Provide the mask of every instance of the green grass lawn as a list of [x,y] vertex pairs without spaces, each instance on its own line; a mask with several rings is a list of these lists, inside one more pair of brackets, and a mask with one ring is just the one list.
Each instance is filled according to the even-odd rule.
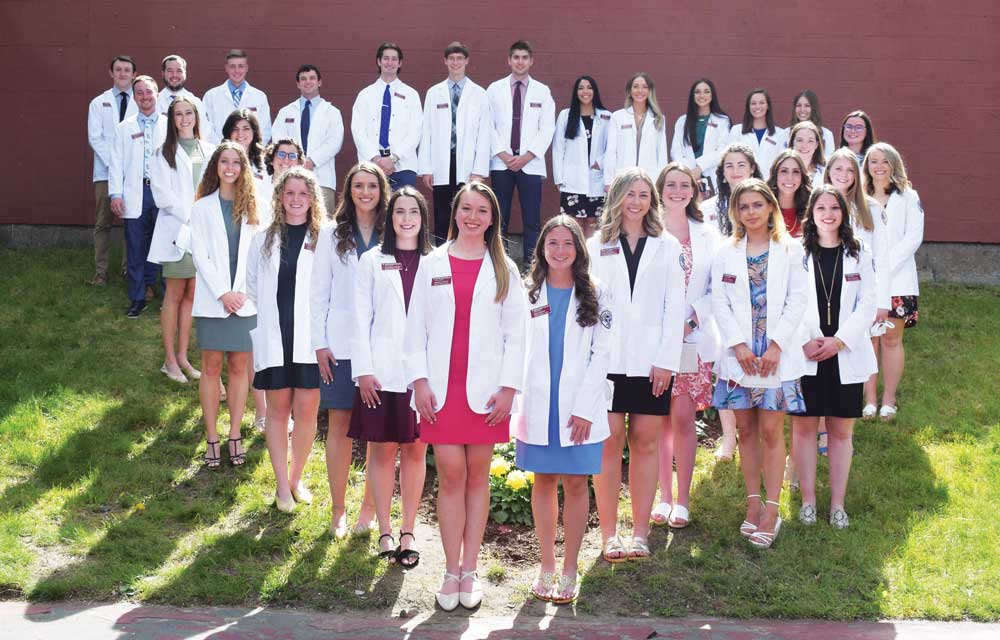
[[[138,600],[176,604],[258,604],[388,609],[399,587],[376,590],[362,601],[354,593],[386,578],[384,565],[370,560],[367,541],[332,541],[327,534],[328,497],[288,518],[269,507],[273,488],[261,433],[251,435],[247,468],[211,473],[201,468],[204,438],[196,392],[168,382],[157,370],[162,362],[155,308],[137,321],[125,319],[125,297],[119,280],[100,290],[82,284],[92,268],[92,253],[86,250],[0,251],[0,509],[0,598]],[[676,534],[657,528],[650,540],[655,553],[651,563],[611,566],[588,559],[580,608],[595,612],[834,618],[918,618],[996,620],[1000,615],[1000,398],[1000,291],[994,287],[924,286],[919,327],[906,333],[908,362],[895,425],[858,424],[855,440],[856,457],[847,502],[852,528],[836,532],[825,524],[828,496],[824,479],[819,497],[821,524],[809,529],[794,521],[799,499],[784,492],[782,511],[788,521],[774,549],[765,553],[750,549],[736,531],[743,514],[742,482],[736,464],[716,465],[707,449],[700,449],[692,502],[693,526]],[[317,444],[307,472],[319,497],[326,487],[321,444]],[[356,482],[348,498],[352,516],[360,499]]]

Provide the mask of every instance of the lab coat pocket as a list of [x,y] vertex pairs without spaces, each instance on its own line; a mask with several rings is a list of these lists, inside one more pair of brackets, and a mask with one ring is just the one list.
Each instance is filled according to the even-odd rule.
[[255,372],[263,370],[265,368],[263,363],[264,349],[265,345],[261,341],[265,339],[265,337],[261,335],[261,329],[259,326],[249,331],[252,347],[253,363]]

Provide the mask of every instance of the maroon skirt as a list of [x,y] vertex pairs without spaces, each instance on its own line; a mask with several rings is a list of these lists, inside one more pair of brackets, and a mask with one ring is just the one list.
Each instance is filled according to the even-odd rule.
[[347,435],[348,437],[368,442],[382,442],[413,443],[419,439],[420,431],[415,412],[410,407],[411,391],[401,393],[381,391],[378,393],[382,403],[373,408],[366,407],[362,401],[359,388],[355,388],[351,420]]

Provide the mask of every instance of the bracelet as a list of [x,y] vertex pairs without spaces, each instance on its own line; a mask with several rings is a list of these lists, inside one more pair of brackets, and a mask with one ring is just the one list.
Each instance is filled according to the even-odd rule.
[[838,346],[838,353],[846,348],[846,344],[839,338],[835,337],[835,340]]

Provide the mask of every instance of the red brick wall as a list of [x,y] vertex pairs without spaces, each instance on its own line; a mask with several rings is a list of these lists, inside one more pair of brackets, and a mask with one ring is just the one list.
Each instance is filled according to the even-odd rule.
[[[1000,227],[991,196],[1000,145],[998,70],[1000,66],[1000,6],[993,0],[899,2],[888,5],[856,0],[825,4],[788,0],[749,5],[733,0],[711,0],[674,9],[661,2],[560,3],[554,10],[521,0],[458,3],[435,0],[383,4],[392,10],[355,2],[311,2],[281,3],[245,0],[238,11],[235,3],[148,0],[135,3],[6,0],[0,7],[0,66],[5,88],[0,113],[10,135],[0,180],[7,202],[0,212],[0,223],[89,224],[92,220],[91,155],[84,133],[88,100],[110,86],[107,63],[118,51],[133,55],[141,70],[159,79],[159,59],[175,51],[189,60],[189,87],[198,94],[223,81],[223,52],[230,47],[247,47],[251,56],[250,82],[269,93],[273,113],[295,97],[294,70],[301,61],[315,63],[324,71],[324,95],[343,111],[348,128],[350,109],[357,91],[375,78],[374,50],[383,39],[397,40],[405,51],[403,78],[421,93],[444,76],[442,47],[454,38],[467,42],[474,52],[468,74],[483,86],[506,73],[506,47],[522,37],[536,45],[535,77],[552,88],[558,108],[566,107],[573,79],[582,72],[594,75],[609,109],[621,107],[625,79],[636,69],[651,72],[670,124],[684,109],[687,89],[694,78],[705,74],[716,81],[724,108],[738,120],[746,91],[759,84],[771,90],[779,123],[787,124],[792,96],[806,86],[818,92],[827,126],[837,133],[843,113],[859,107],[872,114],[879,136],[901,149],[927,212],[927,240],[1000,243]],[[341,172],[354,161],[355,153],[348,134],[339,162]],[[543,212],[557,211],[557,194],[549,182]],[[290,7],[313,13],[307,21],[293,16]]]

